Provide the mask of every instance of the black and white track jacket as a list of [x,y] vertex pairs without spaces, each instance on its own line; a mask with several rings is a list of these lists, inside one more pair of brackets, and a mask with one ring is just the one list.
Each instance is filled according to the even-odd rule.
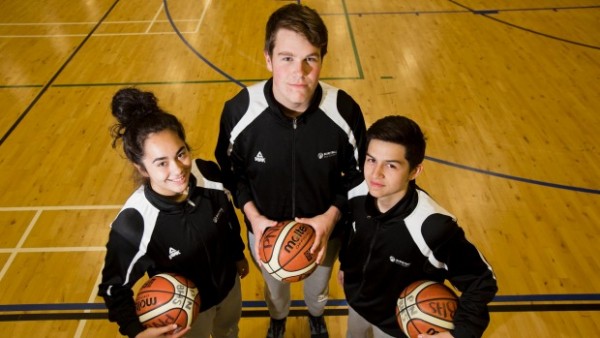
[[220,123],[220,131],[215,155],[224,174],[228,189],[232,191],[236,205],[241,208],[249,201],[253,201],[260,212],[269,219],[278,220],[292,219],[296,217],[312,217],[323,213],[333,204],[341,210],[346,206],[349,182],[361,173],[364,158],[366,129],[363,115],[359,106],[346,92],[321,82],[307,111],[295,119],[285,116],[273,96],[271,79],[245,88],[225,104]]
[[340,254],[341,268],[344,273],[344,289],[349,305],[364,318],[387,333],[395,337],[405,337],[401,331],[395,316],[396,302],[402,290],[411,283],[418,280],[448,281],[462,293],[454,318],[455,329],[452,333],[455,338],[480,337],[489,323],[488,303],[493,299],[497,291],[496,279],[490,266],[473,244],[466,239],[464,231],[459,227],[454,217],[441,207],[412,181],[405,197],[386,213],[380,213],[375,206],[376,201],[368,192],[366,181],[351,191],[349,197],[352,223],[348,230],[347,241]]
[[244,259],[244,245],[240,235],[240,227],[231,202],[220,181],[220,172],[216,163],[197,159],[193,162],[188,201],[178,203],[174,202],[154,192],[149,185],[142,186],[131,195],[111,225],[101,283],[99,287],[99,295],[103,297],[109,312],[109,321],[118,322],[120,333],[132,337],[144,330],[136,315],[132,287],[146,272],[150,276],[163,272],[179,273],[192,280],[198,287],[201,299],[201,312],[221,302],[233,287],[237,273],[235,262]]

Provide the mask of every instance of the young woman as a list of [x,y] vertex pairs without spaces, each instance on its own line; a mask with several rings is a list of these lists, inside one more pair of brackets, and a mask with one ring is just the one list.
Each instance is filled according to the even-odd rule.
[[[130,337],[199,337],[238,337],[238,321],[241,316],[241,292],[239,279],[248,275],[248,263],[244,256],[244,245],[240,235],[240,227],[227,193],[220,180],[220,172],[216,163],[191,158],[183,126],[177,118],[159,108],[155,94],[132,88],[118,90],[112,101],[112,113],[118,121],[111,129],[114,147],[121,141],[126,158],[132,163],[141,181],[141,185],[128,199],[111,226],[99,295],[103,297],[109,312],[109,320],[118,323],[120,332]],[[201,313],[191,328],[176,328],[172,326],[157,328],[144,328],[136,315],[132,287],[146,272],[150,276],[165,272],[178,273],[192,280],[198,288],[201,299]]]

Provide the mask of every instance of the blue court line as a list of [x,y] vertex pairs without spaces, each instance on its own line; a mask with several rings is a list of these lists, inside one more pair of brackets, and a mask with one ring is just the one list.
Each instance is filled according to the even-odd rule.
[[481,173],[487,175],[494,176],[526,183],[539,185],[554,188],[573,191],[594,194],[600,194],[600,190],[580,187],[563,185],[559,184],[541,181],[495,172],[481,169],[460,164],[455,163],[448,161],[428,156],[425,156],[426,159],[431,161],[450,166],[475,172]]
[[[52,304],[0,304],[0,312],[35,311],[62,311],[85,310],[106,310],[105,303],[56,303]],[[537,295],[504,295],[496,296],[492,302],[502,303],[515,302],[550,302],[559,301],[563,302],[568,301],[600,301],[600,294],[541,294]],[[250,301],[242,301],[242,308],[266,308],[266,301],[255,300]],[[329,299],[326,306],[347,306],[346,299]],[[303,300],[292,300],[291,307],[302,307],[307,306]]]

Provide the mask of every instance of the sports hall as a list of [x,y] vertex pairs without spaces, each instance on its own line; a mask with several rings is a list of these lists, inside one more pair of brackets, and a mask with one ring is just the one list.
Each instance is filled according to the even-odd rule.
[[[322,80],[348,92],[361,105],[367,125],[388,114],[406,115],[419,123],[428,137],[427,159],[418,183],[453,214],[494,268],[500,291],[490,306],[491,323],[483,337],[595,337],[600,329],[600,0],[522,0],[518,1],[436,0],[302,0],[321,14],[329,29],[329,51],[323,62]],[[112,145],[108,129],[113,122],[109,106],[112,95],[120,88],[131,86],[155,92],[161,106],[183,120],[194,155],[212,160],[223,104],[243,87],[270,77],[263,55],[264,25],[271,12],[290,1],[272,0],[28,0],[3,0],[0,7],[0,338],[43,338],[120,337],[115,324],[109,323],[102,299],[96,296],[111,221],[134,188],[132,167]],[[243,315],[240,338],[262,337],[269,320],[264,301],[262,279],[254,265],[243,283]],[[332,278],[326,319],[331,337],[345,337],[346,306],[342,289]],[[286,333],[289,338],[309,337],[300,285],[293,284],[293,310]]]

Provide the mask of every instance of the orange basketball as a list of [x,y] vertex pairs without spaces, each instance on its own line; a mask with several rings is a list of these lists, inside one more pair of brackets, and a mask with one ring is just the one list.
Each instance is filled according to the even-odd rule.
[[198,290],[193,282],[180,275],[163,273],[154,276],[144,283],[138,292],[135,300],[136,306],[136,311],[141,323],[146,327],[160,327],[175,323],[179,326],[177,330],[191,325],[198,315],[200,307],[200,296]]
[[411,284],[402,291],[397,302],[396,315],[398,323],[405,334],[411,338],[415,338],[422,333],[432,335],[436,333],[448,331],[454,328],[453,321],[453,317],[458,305],[458,298],[454,292],[442,283],[431,281],[418,281]]
[[309,225],[292,221],[283,221],[272,227],[266,229],[261,238],[259,244],[259,257],[263,263],[263,267],[275,278],[281,281],[288,282],[294,282],[302,280],[308,277],[316,268],[316,258],[309,252],[315,240],[315,230]]

